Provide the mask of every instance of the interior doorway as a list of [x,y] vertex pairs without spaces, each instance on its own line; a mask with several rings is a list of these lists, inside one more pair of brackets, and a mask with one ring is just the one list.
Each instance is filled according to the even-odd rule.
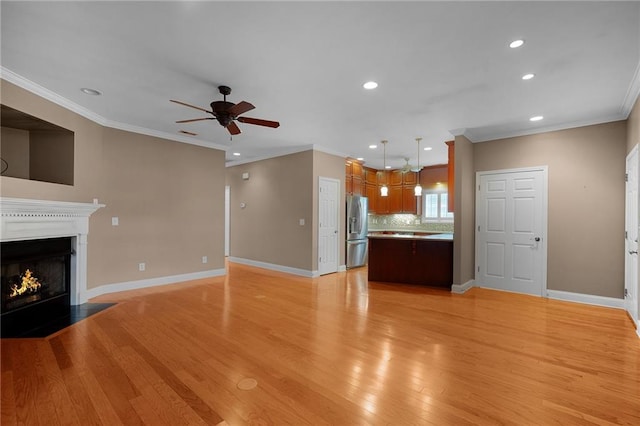
[[330,273],[337,272],[339,260],[339,227],[340,208],[339,204],[340,194],[340,181],[332,178],[320,177],[318,194],[319,200],[318,204],[319,208],[318,215],[318,273],[322,275]]
[[476,177],[477,188],[476,201],[476,282],[478,286],[539,296],[543,296],[546,289],[547,247],[546,239],[547,227],[547,167],[540,167],[484,172],[477,172]]
[[638,149],[638,145],[636,145],[627,156],[626,161],[625,207],[625,279],[624,302],[625,308],[637,326],[640,325],[638,315],[639,311],[638,302],[638,204],[638,170],[639,166]]

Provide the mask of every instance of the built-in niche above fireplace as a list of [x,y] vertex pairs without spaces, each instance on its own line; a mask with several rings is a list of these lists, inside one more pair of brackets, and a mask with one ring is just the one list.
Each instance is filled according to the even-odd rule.
[[0,105],[0,125],[2,143],[0,147],[0,171],[2,176],[68,185],[74,185],[74,132],[4,105]]

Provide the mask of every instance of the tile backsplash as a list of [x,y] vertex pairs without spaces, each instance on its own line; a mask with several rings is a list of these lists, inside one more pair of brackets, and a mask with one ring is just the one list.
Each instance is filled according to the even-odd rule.
[[396,230],[419,231],[453,232],[454,228],[453,222],[428,222],[418,215],[408,214],[376,215],[374,214],[368,214],[368,226],[369,230]]

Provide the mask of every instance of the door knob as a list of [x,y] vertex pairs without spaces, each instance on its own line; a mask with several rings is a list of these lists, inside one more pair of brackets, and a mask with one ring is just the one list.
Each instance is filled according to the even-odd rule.
[[536,237],[533,239],[537,242],[538,242],[542,239],[540,237]]
[[629,253],[630,255],[637,254],[638,254],[638,251],[631,251],[630,249]]

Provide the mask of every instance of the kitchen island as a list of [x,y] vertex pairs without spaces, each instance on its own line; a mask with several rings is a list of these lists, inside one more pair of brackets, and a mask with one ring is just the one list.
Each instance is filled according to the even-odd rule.
[[368,266],[368,277],[369,281],[405,283],[441,287],[450,289],[453,281],[453,234],[416,235],[371,233],[368,237],[369,241]]

